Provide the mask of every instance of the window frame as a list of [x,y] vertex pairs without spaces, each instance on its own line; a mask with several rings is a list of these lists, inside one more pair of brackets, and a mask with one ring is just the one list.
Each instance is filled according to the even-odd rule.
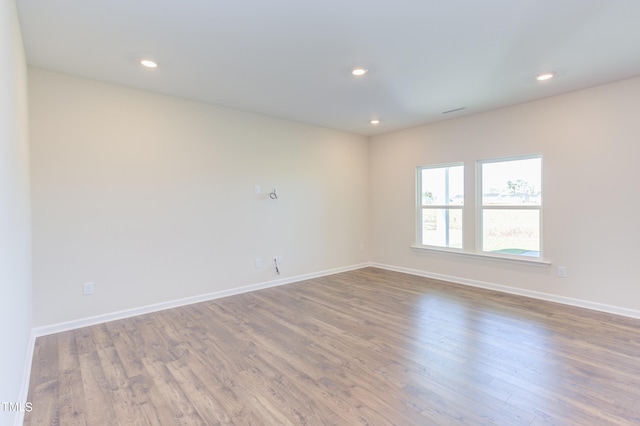
[[[475,178],[476,190],[476,224],[475,229],[476,251],[478,255],[485,256],[511,259],[524,260],[535,262],[543,262],[543,200],[544,196],[543,171],[543,154],[529,154],[524,155],[478,160],[476,162],[476,174]],[[540,202],[537,206],[533,204],[525,205],[484,205],[483,194],[483,176],[482,167],[484,164],[501,163],[513,161],[528,160],[529,159],[540,159]],[[484,250],[484,210],[515,210],[538,211],[538,231],[539,245],[538,256],[532,256],[521,254],[516,254],[498,253]]]
[[[416,166],[416,247],[418,248],[447,251],[460,252],[464,251],[465,230],[464,229],[464,216],[465,206],[464,193],[466,189],[465,184],[465,177],[466,169],[464,161],[454,162],[430,165]],[[430,169],[446,169],[454,167],[462,167],[463,179],[463,204],[423,204],[422,171]],[[425,208],[428,209],[434,209],[459,210],[462,216],[461,225],[461,247],[449,247],[448,228],[447,226],[447,246],[423,244],[423,212]]]

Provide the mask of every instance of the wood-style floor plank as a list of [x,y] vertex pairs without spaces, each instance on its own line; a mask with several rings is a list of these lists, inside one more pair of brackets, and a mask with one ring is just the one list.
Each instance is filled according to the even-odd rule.
[[38,338],[35,346],[29,395],[34,411],[25,414],[25,425],[358,425],[640,425],[640,321],[598,312],[372,268],[358,270],[135,317]]

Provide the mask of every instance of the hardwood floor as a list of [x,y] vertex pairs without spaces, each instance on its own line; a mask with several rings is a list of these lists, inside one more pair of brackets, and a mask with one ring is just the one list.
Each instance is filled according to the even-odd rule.
[[390,425],[488,425],[623,425],[640,424],[640,321],[516,296],[451,284],[373,268],[364,269],[187,306],[37,338],[29,394],[34,410],[25,416],[26,425],[206,425],[229,424],[279,425]]

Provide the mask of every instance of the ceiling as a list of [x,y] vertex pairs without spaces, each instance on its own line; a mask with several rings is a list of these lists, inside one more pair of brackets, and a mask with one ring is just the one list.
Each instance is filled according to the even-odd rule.
[[[640,75],[640,0],[377,0],[16,0],[28,62],[32,66],[232,108],[364,135],[373,135],[528,101]],[[157,60],[159,67],[150,71],[138,63],[143,56]],[[545,82],[536,81],[535,76],[542,71],[556,71],[556,78]],[[361,65],[370,70],[363,78],[350,75],[350,68]],[[373,117],[381,121],[377,126],[369,123]],[[442,114],[461,107],[465,110]]]

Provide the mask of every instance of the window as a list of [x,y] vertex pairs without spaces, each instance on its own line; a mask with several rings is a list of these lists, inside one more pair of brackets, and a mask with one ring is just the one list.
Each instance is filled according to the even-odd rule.
[[464,201],[464,166],[460,163],[444,165],[417,167],[417,190],[418,241],[420,245],[462,249],[463,233],[462,224]]
[[[458,256],[476,256],[498,258],[508,261],[542,264],[550,264],[542,258],[542,155],[528,155],[515,157],[477,161],[474,176],[467,175],[466,184],[476,186],[475,195],[467,196],[467,205],[465,205],[465,163],[452,163],[417,167],[416,184],[416,243],[412,248],[443,251]],[[467,248],[463,250],[463,241]]]
[[480,228],[478,234],[481,252],[506,255],[541,257],[542,183],[542,156],[529,156],[507,159],[482,161],[478,162],[479,194],[480,205],[479,218]]

